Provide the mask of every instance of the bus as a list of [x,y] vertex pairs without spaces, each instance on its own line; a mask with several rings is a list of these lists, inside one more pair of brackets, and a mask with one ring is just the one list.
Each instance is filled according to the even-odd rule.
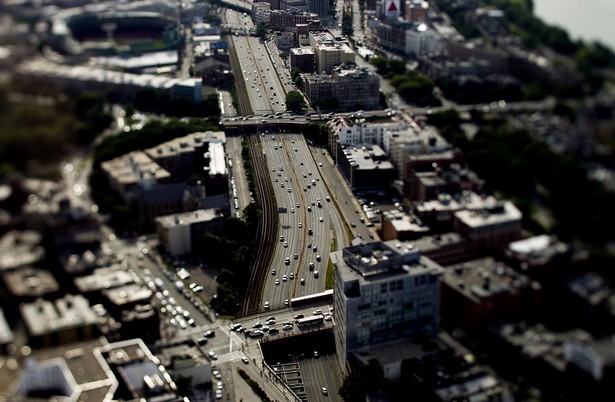
[[333,289],[329,289],[322,292],[303,296],[296,297],[291,299],[290,303],[294,308],[306,306],[320,306],[333,303]]
[[300,328],[307,328],[322,325],[324,321],[324,316],[321,314],[317,315],[309,316],[308,317],[302,318],[296,320],[297,326]]

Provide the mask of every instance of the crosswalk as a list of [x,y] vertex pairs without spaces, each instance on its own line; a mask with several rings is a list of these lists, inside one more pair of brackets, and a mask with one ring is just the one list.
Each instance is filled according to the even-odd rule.
[[217,363],[225,363],[225,362],[241,360],[245,355],[243,352],[238,350],[239,351],[234,351],[223,354],[218,356]]

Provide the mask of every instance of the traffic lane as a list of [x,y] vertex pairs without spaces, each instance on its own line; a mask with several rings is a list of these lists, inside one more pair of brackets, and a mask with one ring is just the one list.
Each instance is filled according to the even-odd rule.
[[[355,236],[359,234],[367,241],[370,239],[370,235],[375,236],[367,225],[369,221],[360,206],[354,195],[350,193],[345,182],[336,167],[328,157],[317,151],[315,157],[318,162],[323,164],[319,167],[319,171],[327,182],[334,192],[332,201],[335,201],[340,209],[345,220],[350,227],[352,232]],[[362,217],[365,222],[360,222]]]
[[[342,384],[341,376],[339,375],[340,371],[336,360],[335,355],[319,355],[316,359],[313,355],[299,360],[302,375],[307,395],[309,401],[341,401],[338,391]],[[323,395],[322,387],[326,387],[328,393]]]

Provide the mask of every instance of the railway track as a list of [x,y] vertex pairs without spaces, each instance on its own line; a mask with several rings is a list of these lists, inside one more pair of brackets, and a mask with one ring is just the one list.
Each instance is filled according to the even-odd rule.
[[276,204],[268,174],[267,165],[262,152],[258,134],[248,135],[248,142],[252,159],[252,163],[254,168],[256,189],[261,204],[262,220],[259,232],[257,253],[252,268],[242,312],[244,316],[252,314],[259,310],[263,287],[270,263],[272,258],[277,236],[275,220],[276,212]]

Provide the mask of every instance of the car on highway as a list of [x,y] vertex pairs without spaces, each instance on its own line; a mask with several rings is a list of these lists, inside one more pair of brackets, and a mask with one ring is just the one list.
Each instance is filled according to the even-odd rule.
[[[322,390],[323,395],[328,395],[328,391],[326,387],[321,387],[321,392]],[[317,357],[316,355],[315,357]]]
[[290,264],[290,259],[291,258],[287,257],[285,259],[285,264],[288,265]]
[[275,281],[275,285],[279,285],[280,283],[279,279],[276,279]]
[[289,306],[289,299],[285,299],[284,302],[284,306]]
[[316,256],[316,259],[319,263],[321,260],[321,256],[319,254]]
[[305,317],[304,314],[300,314],[302,313],[295,315],[294,318],[296,319],[300,319]]
[[215,332],[213,330],[210,330],[206,331],[204,335],[206,336],[204,337],[211,338],[215,337]]
[[259,337],[264,335],[264,332],[261,330],[253,330],[255,331],[251,331],[249,336],[253,338]]
[[277,272],[275,268],[271,270],[271,274],[274,275],[276,275]]
[[270,336],[271,335],[274,335],[279,333],[279,329],[275,328],[271,328],[269,331]]
[[283,275],[282,279],[285,283],[287,280],[287,276],[285,275]]
[[317,270],[313,272],[314,277],[317,278],[319,277],[319,273]]
[[321,222],[323,222],[323,218],[321,215],[319,218],[320,223]]
[[270,308],[270,306],[269,301],[265,301],[264,304],[264,309],[269,310]]
[[305,285],[305,278],[301,278],[300,281],[301,285]]
[[311,272],[314,268],[314,264],[315,263],[311,262],[309,264],[309,269]]
[[288,242],[285,241],[283,244],[283,245],[286,249],[288,246]]
[[292,330],[293,328],[294,327],[290,324],[284,324],[282,327],[283,330]]
[[244,364],[249,364],[249,359],[245,356],[243,356],[242,359],[241,359]]
[[289,277],[291,280],[294,279],[294,274],[292,271],[289,275]]

